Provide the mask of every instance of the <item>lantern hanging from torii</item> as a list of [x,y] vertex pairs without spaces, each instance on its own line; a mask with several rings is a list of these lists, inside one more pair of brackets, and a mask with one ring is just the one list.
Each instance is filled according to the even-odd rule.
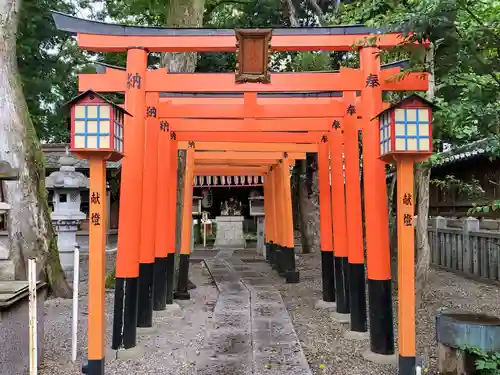
[[395,157],[406,155],[412,155],[417,159],[421,158],[426,159],[432,152],[432,114],[433,104],[420,96],[414,94],[405,98],[381,112],[375,118],[379,119],[380,142],[380,156],[384,161],[393,162]]
[[123,157],[124,147],[124,123],[125,115],[131,115],[125,109],[107,99],[101,95],[91,90],[87,90],[74,98],[65,105],[71,107],[71,152],[77,154],[79,157],[87,159],[93,154],[97,154],[104,159],[112,161],[118,161]]

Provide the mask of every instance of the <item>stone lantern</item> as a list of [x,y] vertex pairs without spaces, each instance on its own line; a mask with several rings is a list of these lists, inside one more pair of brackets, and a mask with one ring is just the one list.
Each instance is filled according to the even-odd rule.
[[76,233],[82,221],[86,219],[86,215],[80,211],[81,197],[81,190],[88,190],[88,178],[82,173],[76,172],[75,167],[77,160],[72,157],[68,153],[59,159],[60,169],[46,177],[46,187],[53,190],[53,204],[54,208],[51,216],[53,225],[58,237],[58,246],[61,264],[64,271],[72,271],[74,262],[74,248],[76,243]]

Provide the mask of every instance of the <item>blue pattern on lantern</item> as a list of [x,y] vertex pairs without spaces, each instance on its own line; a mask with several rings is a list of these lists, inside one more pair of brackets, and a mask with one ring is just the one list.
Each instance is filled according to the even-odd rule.
[[387,113],[382,114],[382,115],[380,131],[381,130],[380,144],[383,151],[382,154],[389,152],[390,142],[390,117],[388,113]]
[[[75,118],[75,121],[84,121],[85,127],[84,133],[76,133],[75,131],[75,136],[84,136],[84,144],[86,149],[88,146],[88,136],[95,136],[97,140],[97,148],[101,147],[100,146],[100,136],[110,136],[109,132],[103,133],[100,132],[100,121],[110,121],[110,117],[104,118],[100,118],[100,105],[97,105],[97,118],[88,118],[88,105],[84,105],[85,111],[85,118]],[[88,132],[88,121],[97,121],[97,132]],[[96,105],[91,105],[94,106]]]
[[[396,139],[405,139],[405,150],[408,150],[408,139],[416,139],[417,151],[420,151],[420,139],[425,139],[429,142],[429,135],[420,135],[419,128],[420,124],[429,125],[428,119],[422,120],[419,119],[419,109],[411,109],[415,110],[416,116],[415,121],[408,120],[407,111],[409,110],[405,108],[404,111],[404,121],[395,121],[395,128],[399,124],[404,124],[404,135],[395,135]],[[408,124],[415,124],[416,130],[416,135],[408,135]]]
[[114,149],[118,152],[123,152],[123,128],[122,119],[124,119],[120,116],[120,112],[116,109],[115,108],[114,117]]

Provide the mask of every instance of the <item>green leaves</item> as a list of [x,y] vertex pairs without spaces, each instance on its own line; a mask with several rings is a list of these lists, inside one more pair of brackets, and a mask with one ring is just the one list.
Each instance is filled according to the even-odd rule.
[[330,55],[328,53],[314,52],[303,52],[296,55],[292,62],[292,71],[327,71],[332,70],[331,61]]
[[[388,0],[381,2],[375,2],[368,0],[359,0],[342,4],[339,13],[328,17],[331,24],[363,23],[376,26],[387,26],[391,29],[405,33],[414,32],[411,39],[419,41],[426,39],[432,41],[435,47],[434,65],[436,85],[436,104],[440,107],[434,114],[434,138],[460,144],[496,134],[500,131],[500,23],[498,16],[500,12],[500,0],[477,0],[408,0],[403,2]],[[385,53],[382,58],[389,60],[397,60],[402,51],[395,49]],[[421,64],[429,63],[419,57]],[[419,61],[414,59],[412,65]],[[413,51],[411,56],[416,57]]]
[[42,140],[56,142],[66,142],[68,138],[68,114],[61,109],[61,105],[76,94],[76,72],[79,67],[83,66],[86,62],[83,52],[78,49],[74,40],[69,35],[58,31],[53,23],[50,11],[51,9],[73,14],[74,10],[72,3],[61,0],[24,0],[21,6],[17,39],[17,49],[18,65],[24,92],[32,120],[38,135]]
[[475,363],[475,367],[479,375],[500,375],[500,353],[488,352],[476,347],[465,346],[460,349],[470,355],[476,357]]
[[468,214],[483,213],[490,213],[491,211],[495,211],[500,210],[500,200],[495,200],[486,204],[480,205],[476,203],[473,203],[473,206],[468,210]]

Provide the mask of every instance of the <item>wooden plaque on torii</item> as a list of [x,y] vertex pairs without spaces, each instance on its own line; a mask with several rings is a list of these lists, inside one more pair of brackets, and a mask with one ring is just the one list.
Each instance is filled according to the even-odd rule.
[[235,32],[237,42],[236,47],[237,60],[235,81],[238,83],[254,82],[263,83],[270,83],[270,73],[268,68],[269,62],[269,55],[270,43],[272,36],[272,29],[237,29]]

